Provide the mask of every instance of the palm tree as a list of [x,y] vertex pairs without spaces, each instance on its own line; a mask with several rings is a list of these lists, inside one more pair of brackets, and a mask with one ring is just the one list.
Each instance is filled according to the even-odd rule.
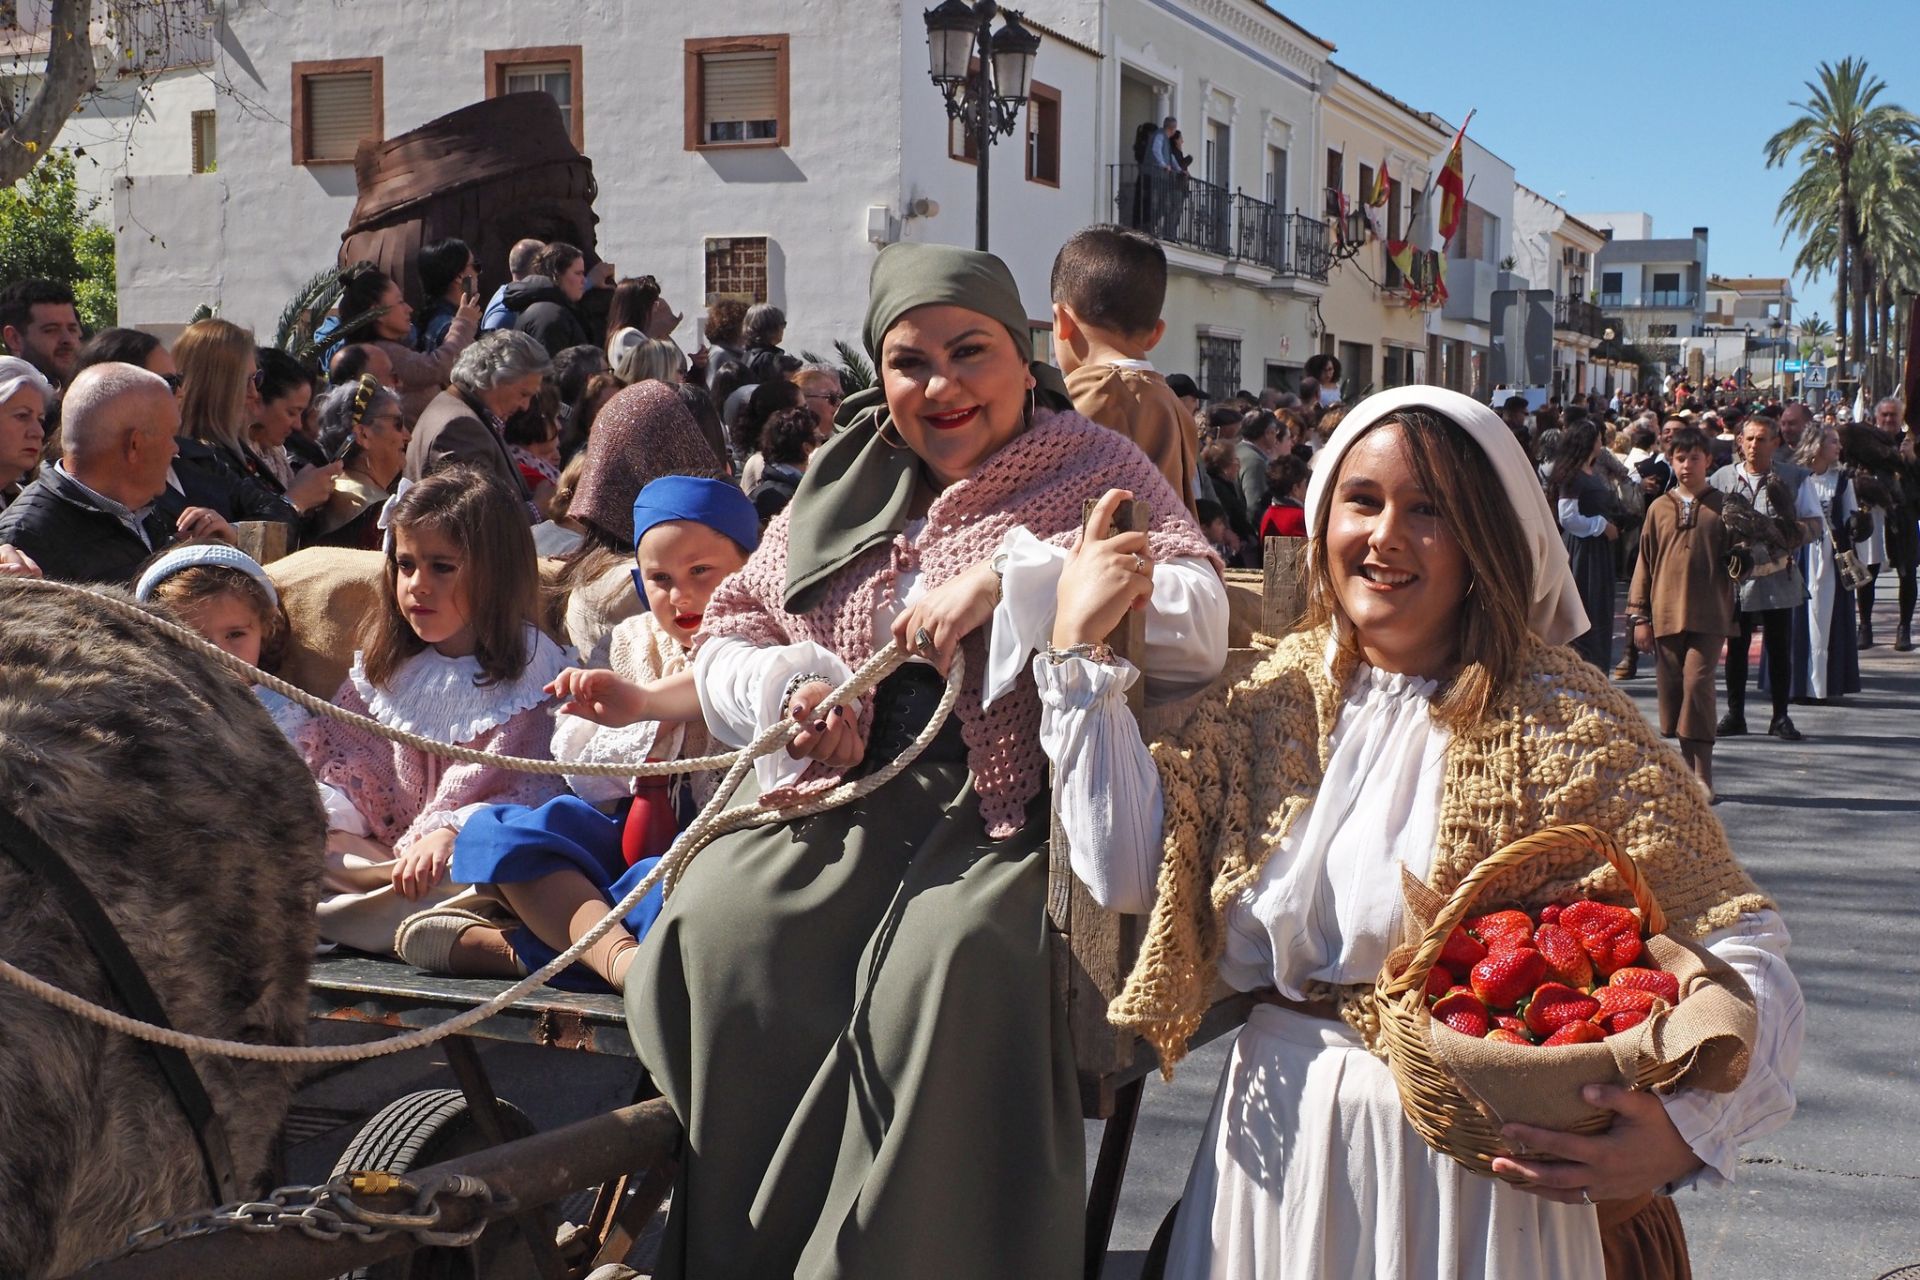
[[[1843,366],[1847,364],[1850,305],[1853,356],[1860,356],[1866,324],[1866,292],[1861,274],[1860,160],[1878,146],[1907,144],[1920,134],[1920,119],[1900,107],[1877,103],[1886,82],[1868,72],[1865,60],[1847,57],[1836,66],[1822,61],[1816,82],[1806,82],[1807,100],[1789,104],[1802,114],[1765,142],[1766,167],[1779,167],[1797,156],[1803,171],[1780,201],[1776,220],[1787,222],[1782,244],[1797,233],[1804,241],[1799,267],[1812,251],[1823,260],[1817,266],[1835,268],[1838,282],[1838,336]],[[1824,231],[1831,228],[1830,246]]]

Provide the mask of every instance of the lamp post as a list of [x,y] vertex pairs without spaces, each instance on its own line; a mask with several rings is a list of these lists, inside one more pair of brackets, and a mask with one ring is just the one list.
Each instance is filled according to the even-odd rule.
[[[973,139],[976,164],[976,249],[988,250],[989,182],[989,152],[997,135],[1012,135],[1029,96],[1033,64],[1042,40],[1022,24],[1019,11],[1000,9],[995,0],[945,0],[923,14],[928,34],[931,79],[942,92],[948,117],[961,123]],[[998,32],[991,29],[994,17],[1004,16]]]
[[1770,381],[1770,391],[1784,401],[1785,397],[1780,387],[1780,355],[1781,335],[1784,324],[1782,317],[1774,316],[1769,322],[1770,339],[1773,361],[1773,369]]

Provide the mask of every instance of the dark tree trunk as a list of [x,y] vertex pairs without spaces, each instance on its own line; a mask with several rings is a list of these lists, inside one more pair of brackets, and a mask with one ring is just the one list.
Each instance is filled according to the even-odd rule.
[[90,33],[93,0],[53,0],[47,27],[48,50],[45,72],[32,98],[0,128],[0,187],[10,187],[42,158],[83,97],[97,85]]

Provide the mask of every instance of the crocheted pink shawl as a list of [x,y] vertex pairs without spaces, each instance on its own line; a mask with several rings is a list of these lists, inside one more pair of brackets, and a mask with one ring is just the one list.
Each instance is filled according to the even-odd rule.
[[[746,565],[717,589],[704,615],[702,635],[735,635],[762,646],[811,641],[829,649],[854,668],[872,655],[874,616],[894,604],[894,583],[901,571],[918,571],[928,590],[992,556],[1011,527],[1023,526],[1036,537],[1059,546],[1073,546],[1081,525],[1083,504],[1114,487],[1129,490],[1149,508],[1149,545],[1155,561],[1191,556],[1221,564],[1195,522],[1151,460],[1127,439],[1075,413],[1040,410],[1032,426],[989,457],[974,476],[945,488],[933,501],[917,545],[900,535],[860,556],[835,575],[819,605],[806,613],[790,614],[781,606],[787,582],[788,510],[774,520]],[[1014,835],[1025,821],[1025,806],[1044,786],[1045,759],[1039,743],[1039,700],[1030,673],[986,710],[980,705],[986,654],[984,630],[963,640],[967,671],[957,707],[982,816],[992,839]],[[770,804],[790,803],[802,793],[831,787],[840,777],[815,765],[797,785],[767,795]],[[870,701],[861,705],[860,728],[871,727]]]

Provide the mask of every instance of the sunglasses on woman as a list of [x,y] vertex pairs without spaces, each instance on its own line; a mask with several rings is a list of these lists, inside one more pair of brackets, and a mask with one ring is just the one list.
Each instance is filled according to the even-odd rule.
[[844,401],[845,397],[844,393],[838,392],[817,392],[805,392],[806,399],[817,399],[826,401],[830,406],[837,407]]

